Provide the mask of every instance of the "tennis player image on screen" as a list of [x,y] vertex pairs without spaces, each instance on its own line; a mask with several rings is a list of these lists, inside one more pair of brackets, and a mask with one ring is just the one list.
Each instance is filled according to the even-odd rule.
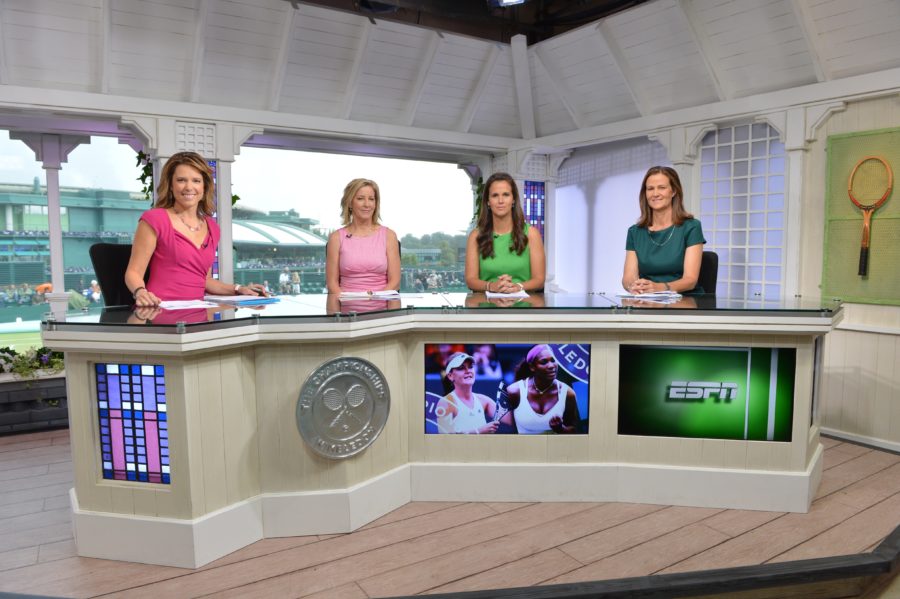
[[622,345],[620,349],[618,434],[624,435],[660,436],[785,442],[791,441],[796,353],[795,348],[649,346]]
[[425,434],[587,434],[588,426],[590,349],[588,345],[569,344],[425,344]]

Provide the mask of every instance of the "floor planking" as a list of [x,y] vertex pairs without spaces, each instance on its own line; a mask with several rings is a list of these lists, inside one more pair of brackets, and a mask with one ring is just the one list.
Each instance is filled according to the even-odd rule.
[[0,437],[0,591],[70,597],[153,597],[168,596],[366,598],[587,581],[789,561],[872,551],[900,522],[900,456],[824,437],[825,450],[822,483],[809,513],[802,514],[619,503],[498,503],[416,502],[404,506],[350,534],[265,539],[196,570],[191,570],[77,557],[71,527],[67,494],[72,482],[67,430]]

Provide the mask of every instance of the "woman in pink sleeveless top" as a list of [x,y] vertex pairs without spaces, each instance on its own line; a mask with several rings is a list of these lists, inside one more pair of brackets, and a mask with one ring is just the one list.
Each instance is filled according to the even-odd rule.
[[400,283],[400,266],[399,243],[396,235],[391,229],[380,225],[380,194],[376,182],[365,179],[354,179],[345,188],[341,202],[343,227],[330,235],[326,250],[326,280],[329,293],[339,293],[343,291],[371,291],[398,290]]

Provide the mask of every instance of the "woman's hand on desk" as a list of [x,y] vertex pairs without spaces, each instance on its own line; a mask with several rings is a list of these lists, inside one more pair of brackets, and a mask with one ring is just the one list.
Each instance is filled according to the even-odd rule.
[[268,297],[265,287],[261,284],[250,283],[249,285],[244,286],[242,285],[236,288],[236,295],[254,295],[262,297]]
[[649,293],[657,291],[661,291],[665,289],[665,285],[660,283],[656,283],[647,279],[637,278],[628,289],[629,293],[636,294]]
[[139,307],[154,307],[159,305],[161,301],[156,295],[148,290],[144,287],[140,287],[133,295],[135,301],[135,305]]

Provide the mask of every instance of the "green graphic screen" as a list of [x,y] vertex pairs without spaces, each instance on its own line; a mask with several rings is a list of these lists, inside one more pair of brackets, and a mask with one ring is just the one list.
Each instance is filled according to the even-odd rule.
[[631,435],[773,441],[790,442],[791,438],[796,350],[792,348],[700,347],[622,345],[620,349],[618,434]]

